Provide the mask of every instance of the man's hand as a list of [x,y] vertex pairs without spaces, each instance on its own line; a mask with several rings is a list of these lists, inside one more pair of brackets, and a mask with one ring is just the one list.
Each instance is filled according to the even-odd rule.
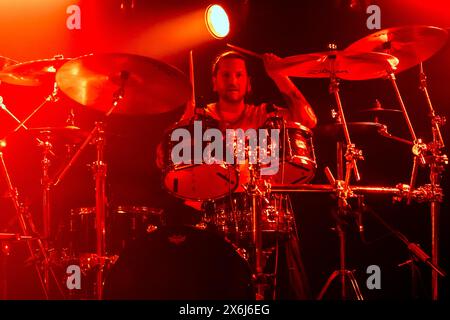
[[263,56],[263,60],[266,72],[275,83],[286,101],[292,120],[297,121],[310,128],[314,128],[317,124],[317,120],[313,110],[301,92],[292,82],[289,77],[279,72],[276,67],[281,58],[271,53],[265,53]]
[[283,59],[272,53],[266,53],[264,54],[263,55],[263,60],[265,69],[267,74],[273,79],[281,76],[281,74],[277,71],[276,70],[275,66],[278,61]]

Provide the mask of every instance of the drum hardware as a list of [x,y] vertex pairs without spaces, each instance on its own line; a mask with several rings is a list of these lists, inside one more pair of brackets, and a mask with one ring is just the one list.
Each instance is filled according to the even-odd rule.
[[[341,300],[347,300],[346,278],[348,278],[352,286],[353,291],[357,300],[364,300],[362,293],[352,271],[346,269],[346,244],[345,227],[343,219],[352,209],[348,202],[348,200],[351,195],[347,181],[343,181],[335,180],[329,168],[325,167],[325,173],[331,185],[336,186],[336,195],[338,199],[338,205],[337,212],[335,216],[336,222],[336,226],[335,230],[337,231],[339,239],[339,256],[340,266],[339,270],[334,271],[327,280],[324,286],[317,297],[318,300],[322,300],[323,297],[334,279],[339,277],[341,288]],[[348,178],[348,173],[345,177]]]
[[393,140],[396,141],[412,146],[415,144],[409,140],[401,138],[397,136],[395,136],[388,132],[388,129],[386,125],[382,125],[378,130],[378,133],[383,136]]
[[[147,57],[129,54],[109,53],[83,56],[66,62],[57,72],[55,78],[58,85],[65,94],[80,104],[94,108],[103,112],[105,120],[114,112],[125,114],[156,114],[171,111],[188,100],[190,89],[190,85],[181,72],[177,69],[169,65]],[[105,214],[107,201],[105,192],[106,166],[104,159],[104,131],[102,122],[97,122],[96,125],[65,167],[55,179],[54,186],[58,185],[86,147],[94,139],[97,149],[97,159],[93,166],[96,189],[96,255],[103,258],[106,254],[105,221]],[[97,299],[102,299],[103,278],[104,268],[100,268],[97,275],[97,290],[96,295]],[[176,95],[170,90],[164,88],[171,88],[175,85],[179,89]],[[119,104],[121,108],[116,108]]]
[[245,188],[251,200],[252,224],[252,242],[254,258],[254,271],[256,294],[256,300],[263,300],[265,291],[267,287],[266,278],[263,271],[264,266],[263,261],[263,255],[262,232],[261,228],[262,214],[261,209],[258,204],[260,199],[265,195],[258,185],[259,171],[259,166],[256,164],[249,164],[250,179],[249,182]]
[[[370,52],[354,52],[346,50],[337,52],[335,44],[329,44],[330,51],[292,56],[281,59],[275,62],[275,69],[287,76],[314,78],[330,78],[329,93],[333,94],[338,108],[337,112],[341,121],[346,144],[347,145],[345,156],[347,163],[347,169],[353,171],[355,176],[356,181],[360,181],[361,177],[356,162],[358,160],[363,160],[362,152],[352,144],[339,93],[339,84],[338,79],[347,80],[363,80],[379,78],[386,74],[388,66],[395,66],[399,63],[397,58],[389,54]],[[351,172],[346,172],[346,176],[345,181],[349,181]]]
[[[19,123],[18,125],[10,134],[17,132],[22,127],[29,133],[33,134],[38,131],[42,138],[37,137],[36,140],[42,149],[42,157],[41,164],[42,172],[41,183],[43,195],[42,202],[43,231],[42,234],[44,241],[40,242],[43,246],[42,253],[50,251],[49,242],[51,238],[51,215],[50,196],[52,183],[49,174],[49,170],[51,162],[50,157],[55,155],[52,149],[52,145],[50,141],[51,131],[49,128],[44,129],[42,128],[30,129],[25,124],[40,110],[49,102],[55,103],[59,100],[58,93],[58,87],[55,81],[53,90],[37,108],[35,108],[25,120],[21,122],[17,117],[2,104],[2,109],[6,111],[11,117]],[[10,68],[12,73],[17,72],[24,75],[30,79],[37,79],[41,80],[42,72],[35,71],[43,67],[44,74],[57,72],[53,66],[49,66],[49,60],[42,60],[21,64]],[[44,255],[44,282],[48,293],[50,282],[50,272],[53,272],[50,266],[46,255]],[[62,290],[58,287],[58,288],[62,295]],[[59,63],[65,60],[58,60]]]
[[[416,188],[411,192],[409,184],[398,184],[395,188],[370,186],[345,186],[345,181],[334,180],[333,176],[327,167],[326,174],[332,184],[328,185],[301,185],[297,186],[293,185],[277,186],[273,186],[271,191],[274,193],[305,192],[335,193],[338,197],[338,202],[341,208],[345,208],[347,204],[347,199],[360,195],[371,194],[388,194],[393,196],[393,200],[399,202],[403,200],[407,201],[409,197],[418,202],[442,202],[442,190],[439,188],[435,188],[431,185],[427,185]],[[417,255],[419,259],[431,267],[438,275],[445,276],[445,272],[436,264],[415,244],[407,242],[405,237],[400,236],[399,239],[405,243],[412,254]],[[319,299],[322,298],[333,279],[340,275],[346,274],[348,277],[352,277],[351,272],[347,270],[347,272],[335,271],[330,277],[319,295]],[[341,240],[341,270],[343,270],[345,254],[344,240],[343,236],[342,229],[337,228]],[[351,279],[357,297],[362,298],[359,292],[359,288],[356,287],[357,283]],[[381,222],[389,228],[392,228],[383,221]],[[398,237],[399,231],[394,232]]]
[[[53,186],[58,185],[62,180],[68,171],[73,165],[90,142],[93,141],[97,149],[96,156],[97,154],[96,160],[92,166],[94,173],[95,184],[96,214],[96,251],[97,257],[106,257],[106,228],[105,221],[107,200],[105,191],[106,183],[106,174],[107,166],[104,160],[104,143],[105,145],[103,122],[96,122],[94,127],[83,143],[76,152],[62,171],[58,175],[54,181]],[[96,297],[102,300],[103,280],[103,268],[99,268],[97,275]],[[122,88],[114,98],[112,106],[106,115],[107,118],[118,105],[123,94],[119,93],[120,91],[124,92]]]
[[[32,219],[31,215],[26,207],[20,202],[18,190],[13,185],[3,155],[3,147],[0,146],[0,160],[5,180],[8,188],[9,196],[13,203],[22,235],[19,237],[28,240],[26,241],[29,257],[29,259],[33,264],[41,286],[44,295],[46,299],[49,299],[49,285],[50,276],[53,278],[62,297],[64,297],[64,293],[52,268],[48,257],[47,244],[44,244],[40,236],[33,236],[38,234]],[[35,251],[32,244],[33,239],[36,241],[38,250],[39,258]],[[38,263],[38,262],[42,262],[43,273]],[[49,239],[44,239],[46,243]]]
[[[425,74],[423,70],[423,63],[441,49],[448,39],[448,31],[444,29],[430,26],[411,26],[386,29],[377,32],[359,40],[349,46],[346,50],[381,52],[389,53],[399,58],[401,62],[398,66],[388,69],[388,77],[393,86],[409,129],[414,145],[412,149],[414,160],[410,181],[410,188],[413,193],[419,164],[423,166],[427,165],[430,169],[430,181],[433,188],[438,188],[444,167],[448,162],[447,156],[441,152],[444,147],[440,127],[440,118],[436,116],[428,93]],[[398,73],[420,64],[420,88],[424,95],[430,112],[433,141],[430,145],[431,161],[427,161],[424,155],[427,148],[416,136],[397,86],[394,72]],[[439,232],[439,214],[440,204],[436,197],[431,197],[430,203],[432,260],[434,264],[438,264]],[[438,300],[438,273],[433,269],[432,274],[432,300]]]
[[[443,201],[440,186],[440,182],[446,165],[448,165],[448,157],[444,152],[445,146],[440,127],[445,124],[445,118],[442,118],[436,114],[429,95],[427,88],[426,76],[423,69],[423,64],[421,61],[420,66],[420,88],[425,97],[429,108],[432,132],[432,142],[425,146],[421,144],[415,144],[412,151],[419,153],[415,158],[413,170],[411,176],[411,181],[414,183],[417,175],[418,165],[417,158],[422,156],[425,151],[428,151],[429,155],[426,159],[430,172],[429,176],[430,180],[430,184],[424,187],[431,190],[427,197],[430,207],[431,231],[432,263],[437,266],[439,262],[439,225],[440,203]],[[439,296],[439,275],[444,276],[433,267],[432,276],[432,296],[433,300],[437,300]],[[415,187],[412,184],[411,188]]]
[[[34,110],[32,114],[25,121],[21,122],[14,114],[14,113],[9,110],[3,102],[3,97],[0,96],[0,108],[6,112],[12,119],[18,123],[18,126],[9,134],[11,134],[18,131],[21,127],[25,129],[25,130],[29,130],[29,129],[25,124],[32,116],[35,112]],[[38,138],[36,138],[36,143],[37,141],[38,146],[41,146],[44,142]],[[9,136],[7,134],[6,137],[2,139],[3,143],[5,143],[5,139]],[[41,105],[37,108],[39,109],[47,102],[47,98],[43,105]],[[54,157],[55,153],[51,152]]]

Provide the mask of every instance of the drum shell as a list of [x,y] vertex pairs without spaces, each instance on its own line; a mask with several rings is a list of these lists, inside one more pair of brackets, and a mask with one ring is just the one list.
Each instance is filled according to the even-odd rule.
[[123,252],[113,267],[105,282],[105,299],[111,299],[191,300],[250,300],[254,298],[251,271],[246,261],[240,257],[232,245],[216,234],[192,227],[181,226],[181,227],[167,227],[161,228],[131,243]]
[[[128,205],[126,206],[116,206],[107,210],[106,219],[106,248],[107,254],[118,254],[129,242],[146,233],[151,232],[165,224],[165,218],[163,210],[144,206],[138,206]],[[78,256],[82,254],[92,253],[96,253],[96,212],[95,207],[84,207],[71,210],[68,227],[69,234],[67,246],[71,255]]]
[[[265,123],[264,128],[270,131],[270,129],[280,129],[279,140],[277,144],[279,149],[279,166],[277,172],[267,176],[270,180],[272,184],[301,184],[310,182],[314,178],[317,167],[313,142],[313,134],[311,130],[297,122],[288,121],[278,118],[269,118]],[[267,143],[270,147],[272,143],[269,133]]]

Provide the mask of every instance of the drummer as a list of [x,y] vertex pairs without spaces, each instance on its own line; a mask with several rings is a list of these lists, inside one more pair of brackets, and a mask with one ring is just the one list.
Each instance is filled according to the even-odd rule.
[[[217,120],[221,129],[240,129],[244,130],[261,128],[268,118],[274,116],[282,117],[284,120],[298,122],[304,126],[311,129],[317,125],[317,119],[312,108],[304,96],[288,77],[275,71],[274,63],[282,58],[270,53],[262,54],[266,72],[276,84],[287,104],[287,109],[265,103],[259,105],[249,104],[247,99],[251,91],[251,79],[248,73],[247,58],[239,52],[233,51],[227,51],[217,56],[212,67],[212,78],[213,90],[218,96],[217,102],[210,103],[204,108],[195,109],[188,104],[179,122],[192,119],[196,113]],[[164,165],[163,161],[164,155],[161,145],[158,145],[156,164],[161,170]],[[245,168],[240,168],[240,187],[248,179],[249,174]],[[201,203],[197,201],[188,201],[186,205],[201,209]],[[237,192],[242,190],[239,186]]]
[[[248,71],[246,57],[235,51],[228,51],[221,54],[215,59],[212,69],[212,77],[213,89],[217,94],[218,98],[217,102],[208,104],[204,109],[195,109],[187,107],[181,119],[182,121],[191,119],[197,114],[210,117],[218,121],[221,129],[240,129],[244,130],[261,128],[269,117],[278,116],[288,121],[298,122],[309,128],[315,128],[317,120],[313,110],[303,95],[287,76],[281,75],[274,70],[274,62],[281,58],[269,53],[263,55],[264,66],[267,73],[275,83],[286,101],[287,109],[264,103],[257,105],[249,104],[246,100],[251,90],[251,81]],[[304,299],[309,297],[303,265],[296,241],[297,237],[293,236],[285,247],[286,252],[285,256],[289,257],[289,284],[291,293],[288,299]],[[186,201],[185,204],[200,211],[202,207],[202,203],[198,201]]]
[[[309,128],[313,128],[317,125],[317,120],[313,110],[303,95],[287,76],[282,75],[276,72],[273,67],[273,63],[280,58],[273,54],[269,53],[263,55],[263,59],[266,72],[275,83],[286,101],[287,109],[272,106],[266,102],[259,105],[247,104],[246,99],[251,91],[251,79],[248,73],[246,56],[234,51],[228,51],[219,55],[213,64],[212,73],[213,90],[218,94],[218,101],[207,105],[204,111],[207,115],[217,120],[228,129],[241,129],[246,130],[250,128],[256,129],[261,127],[267,118],[275,112],[287,120],[298,122]],[[190,119],[193,115],[193,110],[188,108],[181,119]]]

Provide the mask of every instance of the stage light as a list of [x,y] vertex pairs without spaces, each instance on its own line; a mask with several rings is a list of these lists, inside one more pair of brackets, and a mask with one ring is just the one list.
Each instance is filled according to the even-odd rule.
[[221,39],[227,36],[230,30],[230,24],[228,16],[224,9],[219,5],[215,4],[208,7],[205,12],[205,22],[209,32],[214,38]]

